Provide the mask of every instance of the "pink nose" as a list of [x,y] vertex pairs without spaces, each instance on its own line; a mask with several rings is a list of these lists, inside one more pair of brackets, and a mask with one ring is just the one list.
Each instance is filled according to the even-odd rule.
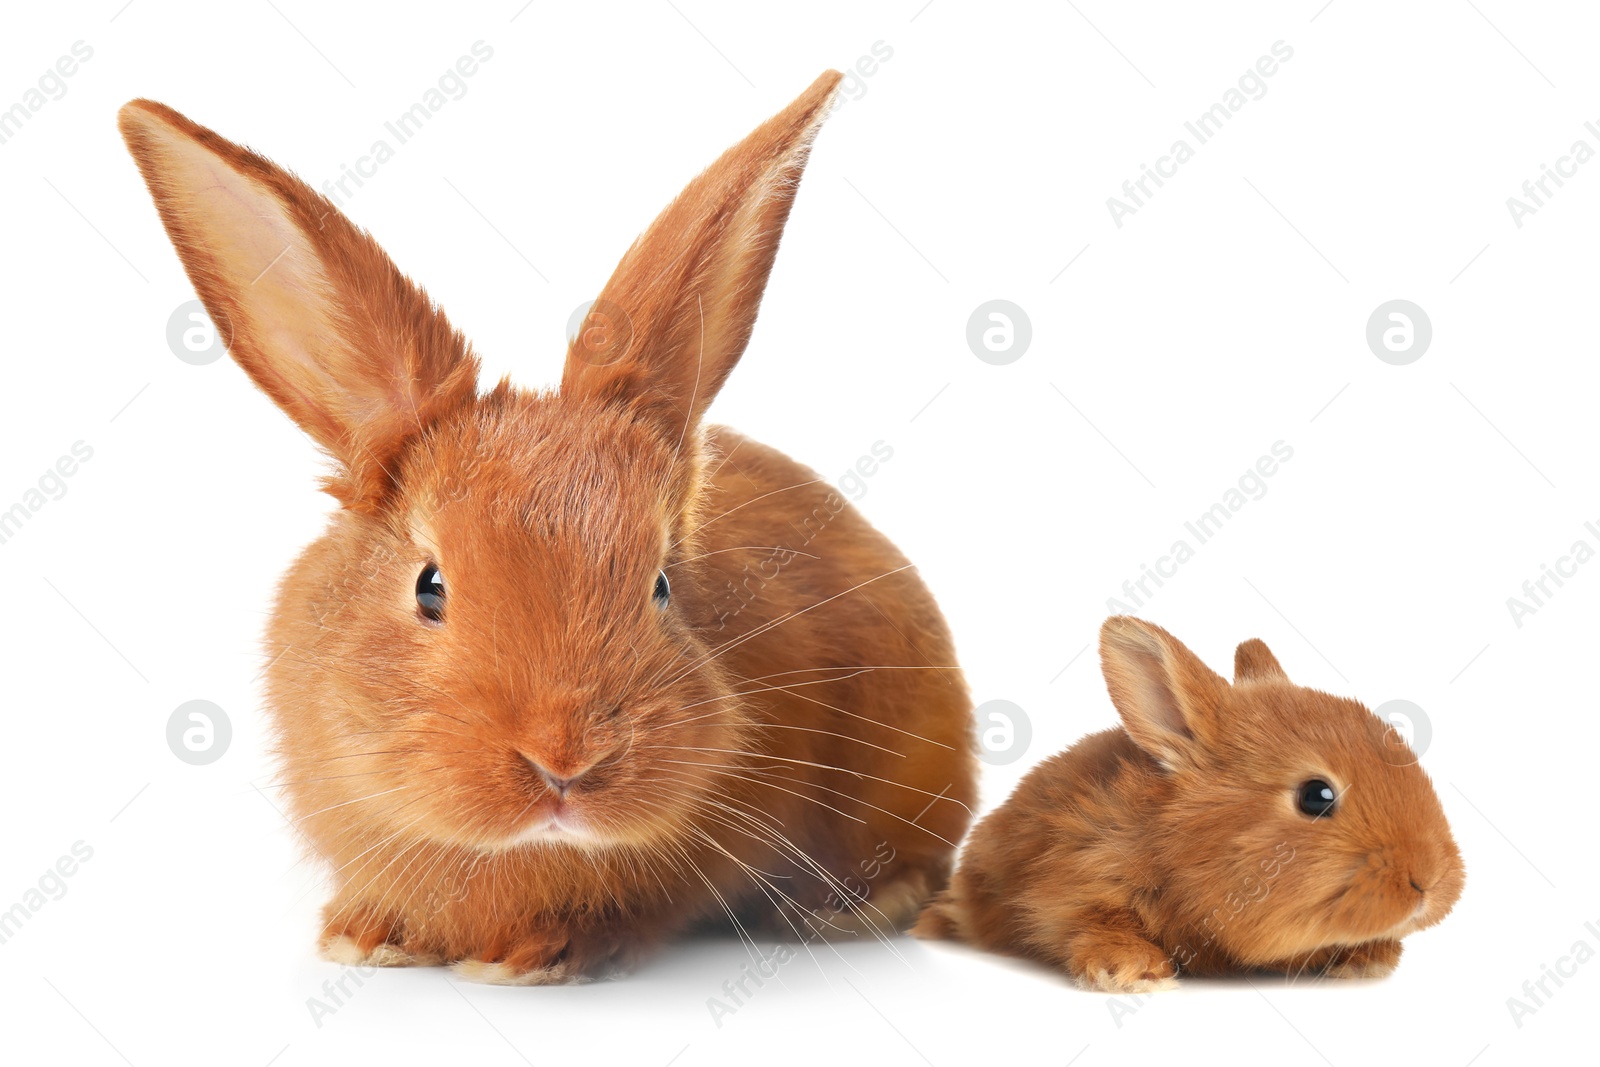
[[532,757],[524,755],[524,757],[538,774],[543,782],[560,797],[564,797],[573,785],[586,773],[586,769],[562,776],[557,774],[544,766]]

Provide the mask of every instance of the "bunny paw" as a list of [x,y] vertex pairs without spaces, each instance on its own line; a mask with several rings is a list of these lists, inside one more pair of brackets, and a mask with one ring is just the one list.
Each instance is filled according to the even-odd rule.
[[412,951],[402,946],[402,933],[398,923],[384,918],[371,908],[361,905],[340,919],[331,920],[325,928],[320,944],[320,953],[324,959],[347,966],[376,967],[433,966],[441,962],[440,957],[428,953]]
[[344,934],[327,937],[320,946],[321,955],[326,960],[347,966],[380,967],[435,966],[443,961],[435,955],[411,953],[397,945],[384,942],[365,949],[356,938]]
[[1292,981],[1304,976],[1309,978],[1362,979],[1384,978],[1396,968],[1403,947],[1398,940],[1384,939],[1354,945],[1325,948],[1284,962],[1269,969],[1288,974]]
[[1396,969],[1402,950],[1401,942],[1394,940],[1379,940],[1348,947],[1335,952],[1322,973],[1334,978],[1366,978],[1373,979],[1386,977]]
[[642,946],[628,937],[577,934],[563,937],[543,933],[530,935],[506,948],[485,952],[452,962],[452,970],[464,980],[489,984],[522,986],[578,984],[621,975],[633,969],[642,954]]
[[1102,943],[1074,960],[1074,975],[1081,986],[1087,989],[1114,994],[1138,994],[1177,988],[1176,970],[1167,954],[1154,944],[1136,939],[1119,940],[1114,943]]
[[464,959],[453,964],[452,969],[456,975],[468,981],[486,984],[516,986],[532,986],[578,984],[593,980],[593,976],[585,973],[565,960],[547,966],[523,967],[503,961],[489,961],[478,959]]

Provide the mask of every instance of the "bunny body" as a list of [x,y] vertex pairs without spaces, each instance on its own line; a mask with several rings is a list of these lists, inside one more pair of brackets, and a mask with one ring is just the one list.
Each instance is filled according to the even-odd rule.
[[435,306],[327,201],[283,170],[155,103],[126,106],[120,124],[194,284],[239,363],[336,461],[325,486],[343,505],[284,577],[268,632],[267,697],[292,820],[334,878],[321,941],[325,955],[345,963],[453,965],[473,979],[524,984],[577,981],[624,969],[666,938],[702,920],[793,935],[887,932],[906,923],[947,877],[974,791],[970,703],[939,608],[903,556],[822,478],[771,448],[701,420],[706,407],[743,351],[810,144],[839,77],[830,73],[695,180],[630,249],[596,303],[596,325],[571,343],[560,391],[477,390],[477,359]]
[[[777,452],[721,427],[706,436],[717,472],[702,495],[713,507],[692,520],[701,529],[679,549],[685,562],[668,570],[685,616],[706,620],[705,662],[691,672],[682,727],[595,723],[567,732],[542,717],[520,725],[510,713],[482,730],[456,706],[407,718],[397,727],[375,718],[378,739],[414,738],[444,746],[537,751],[574,746],[579,761],[616,740],[641,766],[594,771],[593,818],[606,820],[606,804],[666,814],[681,801],[686,826],[647,826],[622,847],[590,848],[549,833],[507,848],[525,828],[527,783],[480,778],[473,761],[441,766],[431,743],[407,750],[405,770],[421,789],[392,780],[399,793],[358,800],[374,790],[367,776],[321,780],[330,766],[346,776],[370,766],[388,784],[372,737],[322,713],[344,685],[342,665],[388,647],[394,636],[364,628],[381,615],[347,593],[352,574],[373,591],[404,587],[412,566],[401,544],[373,553],[380,532],[345,514],[292,570],[274,617],[269,648],[307,650],[277,659],[267,681],[286,781],[308,783],[291,792],[297,824],[343,877],[328,911],[326,951],[345,961],[454,962],[469,975],[503,983],[584,977],[598,966],[625,966],[657,940],[697,920],[719,920],[778,936],[886,931],[906,923],[948,875],[950,847],[964,828],[964,810],[943,797],[971,789],[963,774],[965,692],[955,672],[916,670],[920,652],[954,661],[934,603],[896,550],[814,473]],[[544,676],[522,682],[503,676],[501,703],[548,703],[549,689],[624,688],[633,674],[674,669],[595,649],[568,649],[568,677]],[[808,520],[817,532],[805,546],[775,556],[784,567],[743,600],[726,595],[727,561],[750,559],[749,546],[783,547],[794,531],[777,529],[758,501],[780,498],[797,527]],[[446,650],[412,699],[426,705],[430,690],[470,691],[477,677],[450,678],[458,656],[477,671],[491,650]],[[393,837],[394,823],[428,802],[413,799],[447,778],[438,831]],[[469,491],[456,504],[466,527],[513,525],[488,492]],[[525,619],[497,601],[495,624],[509,630],[547,628],[536,601]],[[304,586],[347,590],[316,616],[296,605]],[[427,649],[399,646],[381,671],[415,671]],[[470,825],[483,841],[455,843],[457,810],[493,816]],[[886,873],[866,883],[886,841],[895,858]],[[538,439],[532,427],[496,427],[519,440]],[[893,611],[918,645],[876,613]],[[548,586],[552,577],[531,565],[525,579]],[[488,445],[502,463],[509,440]],[[475,576],[458,564],[458,587]]]
[[[1350,976],[1386,975],[1399,960],[1402,936],[1440,921],[1459,897],[1465,874],[1437,796],[1405,743],[1360,704],[1293,685],[1264,645],[1254,640],[1239,647],[1231,686],[1162,629],[1130,617],[1113,617],[1102,630],[1103,669],[1125,726],[1091,735],[1031,770],[1008,800],[973,829],[950,887],[931,902],[915,929],[922,936],[951,938],[1058,966],[1087,988],[1138,993],[1171,985],[1178,974],[1213,975],[1258,970]],[[1319,814],[1301,809],[1304,792]]]

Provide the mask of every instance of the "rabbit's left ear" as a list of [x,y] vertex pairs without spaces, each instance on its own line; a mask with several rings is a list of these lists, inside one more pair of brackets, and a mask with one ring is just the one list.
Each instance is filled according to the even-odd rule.
[[1162,628],[1133,616],[1113,616],[1104,621],[1100,637],[1102,667],[1110,696],[1132,741],[1171,771],[1205,764],[1208,752],[1215,748],[1223,733],[1222,713],[1228,683],[1204,664],[1193,652]]
[[333,204],[283,169],[160,104],[138,99],[121,108],[118,124],[192,283],[234,358],[257,384],[342,466],[325,486],[349,508],[376,510],[391,486],[393,461],[405,443],[446,414],[470,404],[476,395],[477,361],[440,311],[400,272],[369,235],[358,230]]
[[1236,684],[1247,682],[1273,682],[1286,683],[1290,680],[1274,655],[1261,639],[1250,639],[1237,646],[1235,657],[1234,680]]
[[828,70],[783,111],[763,124],[690,183],[625,254],[591,311],[589,321],[569,347],[561,389],[564,394],[589,396],[625,405],[658,422],[665,433],[681,440],[693,431],[746,346],[812,142],[842,75]]

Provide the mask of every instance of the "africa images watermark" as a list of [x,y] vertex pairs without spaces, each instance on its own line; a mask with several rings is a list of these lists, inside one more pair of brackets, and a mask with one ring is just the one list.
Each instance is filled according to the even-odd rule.
[[[852,873],[834,881],[835,888],[825,897],[822,907],[810,911],[806,934],[799,939],[802,946],[820,938],[825,930],[836,926],[834,919],[845,916],[847,912],[859,914],[870,895],[872,882],[895,860],[897,852],[886,840],[876,846],[873,856],[858,863],[859,877]],[[719,1030],[727,1017],[736,1014],[769,981],[775,978],[783,966],[797,957],[798,953],[791,945],[779,942],[769,954],[757,949],[756,963],[744,962],[737,977],[725,980],[721,988],[722,996],[707,997],[706,1006],[712,1020]]]
[[[1238,889],[1225,895],[1223,905],[1213,908],[1193,932],[1198,944],[1187,941],[1179,944],[1172,953],[1172,963],[1179,973],[1192,963],[1200,951],[1210,946],[1219,936],[1228,923],[1241,914],[1250,906],[1264,900],[1270,892],[1270,884],[1296,856],[1296,849],[1287,842],[1280,842],[1269,856],[1259,861],[1260,876],[1248,875],[1243,878]],[[1156,994],[1120,994],[1109,997],[1106,1003],[1112,1019],[1118,1029],[1122,1028],[1124,1018],[1135,1013]]]
[[358,157],[353,166],[342,164],[340,176],[322,182],[321,191],[339,208],[356,194],[350,187],[352,183],[357,190],[377,175],[379,167],[393,159],[398,147],[413,139],[448,103],[462,99],[469,92],[468,80],[480,71],[480,66],[494,57],[494,49],[481,39],[470,45],[469,54],[463,54],[437,78],[436,83],[425,90],[419,100],[383,126],[387,136],[375,139],[366,153]]
[[715,594],[712,606],[719,631],[758,598],[765,587],[799,556],[812,554],[803,552],[847,505],[848,501],[860,501],[869,489],[868,482],[894,455],[894,449],[882,439],[872,443],[869,454],[863,455],[835,481],[837,491],[830,490],[821,502],[800,518],[798,527],[793,521],[787,523],[795,535],[788,544],[771,545],[764,556],[753,565],[748,563]]
[[[321,1030],[327,1017],[335,1014],[351,1000],[355,991],[363,987],[366,980],[375,976],[380,969],[376,966],[359,965],[342,967],[338,979],[325,979],[321,988],[322,998],[314,995],[307,998],[306,1007],[316,1028]],[[352,981],[356,989],[348,988]]]
[[37,78],[36,85],[25,90],[18,102],[0,110],[0,145],[8,143],[17,136],[25,125],[50,102],[62,99],[68,92],[67,80],[77,73],[82,66],[94,57],[94,49],[83,40],[72,42],[68,53],[61,56]]
[[830,102],[830,113],[838,110],[847,103],[861,100],[868,92],[867,80],[879,73],[883,64],[887,63],[894,57],[894,48],[883,39],[879,39],[870,46],[870,54],[862,54],[855,63],[845,69],[837,91]]
[[[1579,168],[1595,157],[1596,149],[1586,140],[1579,138],[1573,142],[1567,153],[1557,158],[1554,167],[1541,163],[1541,172],[1538,177],[1526,180],[1522,183],[1520,196],[1507,197],[1506,206],[1515,227],[1521,229],[1528,217],[1537,213],[1565,184],[1564,179],[1576,177]],[[1600,142],[1600,127],[1592,120],[1584,123],[1585,131]]]
[[40,475],[35,484],[24,491],[19,500],[8,507],[0,506],[0,546],[15,538],[25,524],[51,501],[58,501],[66,495],[69,487],[67,481],[79,472],[81,464],[88,462],[94,455],[94,449],[84,441],[80,440],[70,445],[69,454],[62,455]]
[[1267,480],[1280,471],[1280,465],[1292,459],[1295,451],[1284,440],[1273,442],[1269,455],[1263,455],[1238,478],[1236,485],[1227,489],[1219,501],[1191,521],[1184,522],[1184,530],[1195,540],[1193,545],[1185,536],[1175,540],[1166,554],[1157,558],[1154,566],[1141,564],[1141,572],[1137,578],[1125,580],[1121,592],[1126,601],[1115,595],[1107,599],[1107,611],[1112,614],[1132,614],[1154,597],[1155,591],[1176,575],[1180,566],[1195,557],[1197,548],[1214,538],[1231,518],[1253,500],[1261,500],[1268,492]]
[[[1571,947],[1568,953],[1558,957],[1553,966],[1541,963],[1539,978],[1526,980],[1521,987],[1522,996],[1507,997],[1506,1006],[1517,1029],[1521,1029],[1527,1017],[1536,1014],[1565,984],[1564,980],[1576,977],[1579,968],[1595,958],[1596,950],[1587,939],[1579,938]],[[1600,942],[1600,926],[1591,921],[1585,923],[1584,928],[1588,935]]]
[[[1539,576],[1524,581],[1521,589],[1522,597],[1512,596],[1507,598],[1506,604],[1512,620],[1518,629],[1523,627],[1525,618],[1536,613],[1571,579],[1577,575],[1578,568],[1595,557],[1596,550],[1587,539],[1579,538],[1570,547],[1568,553],[1557,558],[1553,566],[1541,562]],[[1600,525],[1592,521],[1585,523],[1584,530],[1600,543]]]
[[1252,100],[1261,100],[1268,92],[1267,80],[1279,71],[1281,63],[1288,63],[1295,51],[1282,39],[1271,44],[1270,55],[1263,55],[1237,79],[1236,87],[1227,88],[1220,99],[1193,119],[1184,123],[1184,129],[1195,143],[1181,137],[1173,142],[1167,153],[1157,158],[1153,166],[1140,163],[1140,177],[1124,181],[1122,188],[1123,199],[1116,196],[1108,197],[1106,204],[1112,221],[1118,229],[1122,228],[1126,217],[1135,214],[1154,194],[1151,183],[1158,189],[1164,186],[1164,179],[1176,177],[1180,166],[1188,162],[1195,156],[1197,146],[1203,145],[1220,133],[1224,126]]
[[25,891],[19,901],[0,913],[0,944],[8,943],[49,901],[60,901],[68,892],[67,880],[75,875],[83,864],[93,857],[94,849],[84,841],[79,839],[71,845],[68,853],[61,856],[41,874],[36,883]]

